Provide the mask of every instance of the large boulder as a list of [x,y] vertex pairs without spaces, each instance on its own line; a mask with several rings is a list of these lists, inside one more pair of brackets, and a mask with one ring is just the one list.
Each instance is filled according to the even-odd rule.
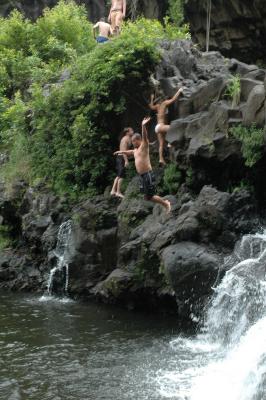
[[205,246],[190,242],[181,242],[167,247],[163,250],[162,257],[162,261],[165,272],[166,278],[175,293],[180,314],[188,316],[189,314],[197,311],[198,307],[203,305],[203,301],[212,293],[212,287],[217,279],[219,268],[222,262],[222,257],[218,254],[212,252]]

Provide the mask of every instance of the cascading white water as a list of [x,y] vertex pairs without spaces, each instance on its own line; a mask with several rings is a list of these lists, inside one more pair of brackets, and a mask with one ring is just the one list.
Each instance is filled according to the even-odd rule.
[[65,270],[64,292],[67,293],[68,289],[69,279],[68,253],[69,241],[71,236],[72,226],[72,221],[68,220],[61,225],[58,232],[56,249],[55,249],[54,253],[57,258],[57,265],[51,269],[48,281],[47,287],[47,291],[50,296],[52,294],[53,286],[53,282],[56,272],[60,271]]
[[220,284],[216,289],[209,308],[206,315],[206,319],[201,333],[193,339],[180,337],[170,343],[171,348],[180,356],[176,362],[175,367],[166,371],[159,371],[157,379],[160,394],[166,398],[182,400],[266,400],[266,233],[254,235],[246,235],[236,247],[233,255],[225,260],[225,267],[229,268]]

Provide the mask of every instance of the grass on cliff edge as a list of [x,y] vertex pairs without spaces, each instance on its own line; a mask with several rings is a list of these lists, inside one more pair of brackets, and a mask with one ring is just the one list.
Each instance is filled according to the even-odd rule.
[[133,23],[129,22],[124,25],[122,34],[105,45],[97,46],[92,38],[92,24],[88,22],[85,8],[72,1],[61,1],[52,10],[47,9],[42,16],[34,23],[24,18],[19,12],[15,11],[8,18],[0,20],[0,113],[1,149],[9,153],[9,161],[0,174],[10,181],[18,176],[30,181],[37,179],[44,179],[59,193],[69,193],[73,198],[83,195],[92,195],[102,191],[113,177],[113,160],[112,153],[117,144],[117,128],[131,98],[141,93],[149,92],[149,78],[160,59],[157,43],[163,39],[189,38],[188,27],[179,28],[171,25],[166,18],[164,27],[159,21],[141,18]]

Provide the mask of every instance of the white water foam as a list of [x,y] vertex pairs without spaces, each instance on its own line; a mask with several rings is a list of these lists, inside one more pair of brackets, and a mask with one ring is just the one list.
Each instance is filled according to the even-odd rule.
[[57,265],[51,269],[48,280],[47,287],[47,291],[48,295],[52,295],[53,289],[53,285],[55,274],[60,271],[64,271],[65,276],[64,289],[64,293],[68,293],[69,277],[68,252],[69,243],[72,231],[72,221],[68,220],[60,226],[57,238],[57,244],[54,253],[57,258]]
[[225,260],[225,264],[231,267],[224,277],[221,283],[216,289],[209,309],[206,316],[206,320],[202,333],[193,339],[184,338],[180,337],[170,343],[170,347],[177,355],[175,365],[167,371],[158,371],[157,379],[158,391],[163,398],[183,400],[266,400],[266,233],[254,235],[246,235],[237,246],[232,256]]

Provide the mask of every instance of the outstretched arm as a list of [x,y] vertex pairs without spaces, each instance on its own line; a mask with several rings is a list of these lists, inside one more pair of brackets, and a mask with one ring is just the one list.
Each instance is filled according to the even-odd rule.
[[168,106],[175,102],[177,100],[181,93],[183,93],[183,88],[180,88],[172,98],[168,100],[164,101],[164,104]]
[[148,133],[147,130],[146,125],[150,122],[151,118],[149,117],[147,117],[143,119],[142,124],[142,141],[145,145],[149,145]]
[[115,152],[112,154],[117,155],[123,155],[130,156],[134,155],[134,150],[128,150],[122,151],[120,150]]
[[157,109],[157,107],[154,103],[154,93],[153,95],[152,93],[151,98],[149,105],[149,108],[152,110],[156,111]]

